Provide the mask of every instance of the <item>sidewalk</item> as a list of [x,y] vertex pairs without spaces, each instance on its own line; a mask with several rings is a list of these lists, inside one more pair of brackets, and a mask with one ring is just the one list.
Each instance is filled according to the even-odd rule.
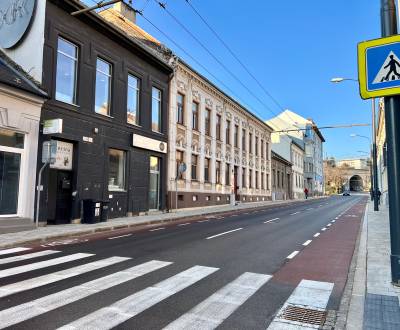
[[[149,225],[155,225],[168,222],[183,220],[187,221],[201,216],[222,214],[257,208],[269,207],[273,207],[277,205],[282,205],[303,202],[307,200],[290,200],[288,201],[270,201],[262,202],[244,203],[234,206],[229,205],[206,207],[208,208],[184,209],[169,213],[161,213],[129,217],[110,219],[110,221],[93,224],[75,224],[47,226],[32,230],[4,234],[0,234],[0,248],[5,248],[23,244],[43,242],[53,239],[84,235],[108,231],[120,230],[130,228]],[[309,200],[317,199],[326,197],[309,198]]]
[[366,211],[362,228],[358,250],[355,254],[356,256],[356,262],[354,279],[346,321],[345,329],[354,330],[358,329],[373,330],[400,329],[400,310],[399,306],[400,288],[391,285],[390,252],[389,219],[387,206],[381,205],[379,212],[373,212],[373,203],[369,202]]

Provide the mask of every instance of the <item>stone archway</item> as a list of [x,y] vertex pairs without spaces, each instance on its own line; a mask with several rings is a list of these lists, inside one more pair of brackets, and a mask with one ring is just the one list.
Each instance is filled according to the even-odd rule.
[[349,183],[349,190],[352,191],[360,192],[364,190],[363,183],[363,179],[358,175],[354,175],[350,178]]

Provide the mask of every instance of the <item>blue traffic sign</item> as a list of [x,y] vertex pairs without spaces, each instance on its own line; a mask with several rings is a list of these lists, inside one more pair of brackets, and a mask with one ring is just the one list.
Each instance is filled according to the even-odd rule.
[[360,91],[363,98],[379,97],[384,96],[400,94],[400,39],[398,35],[394,37],[384,38],[360,43],[358,47],[359,65],[359,73]]

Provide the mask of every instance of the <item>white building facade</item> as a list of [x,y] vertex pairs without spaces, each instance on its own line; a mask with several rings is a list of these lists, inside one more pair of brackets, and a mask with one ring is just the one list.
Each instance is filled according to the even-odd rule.
[[[250,202],[271,200],[271,136],[272,128],[256,117],[243,107],[190,67],[181,61],[177,59],[176,71],[170,85],[169,146],[169,172],[168,176],[169,204],[171,209],[178,208],[197,207],[232,203],[233,201]],[[179,172],[179,167],[182,163],[186,169],[183,173]]]
[[304,192],[304,146],[302,146],[301,140],[296,139],[292,139],[291,148],[291,152],[292,174],[292,193],[294,199],[302,199],[305,197]]

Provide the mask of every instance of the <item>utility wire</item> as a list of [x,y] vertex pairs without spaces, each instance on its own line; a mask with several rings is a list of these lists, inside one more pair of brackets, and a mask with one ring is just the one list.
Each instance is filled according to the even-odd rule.
[[[227,72],[244,88],[262,105],[275,116],[278,115],[267,105],[251,90],[232,72],[227,66],[214,55],[202,41],[198,38],[177,18],[167,9],[165,4],[157,0],[154,0],[173,20],[193,38],[211,57]],[[262,118],[263,116],[259,114]]]
[[[273,96],[261,83],[236,54],[231,48],[222,38],[200,13],[191,3],[190,0],[184,0],[191,8],[194,12],[208,28],[221,43],[228,51],[240,65],[257,84],[263,91],[275,104],[281,111],[285,110],[283,106]],[[287,117],[292,121],[295,127],[297,127],[296,123],[290,115],[286,113]]]

